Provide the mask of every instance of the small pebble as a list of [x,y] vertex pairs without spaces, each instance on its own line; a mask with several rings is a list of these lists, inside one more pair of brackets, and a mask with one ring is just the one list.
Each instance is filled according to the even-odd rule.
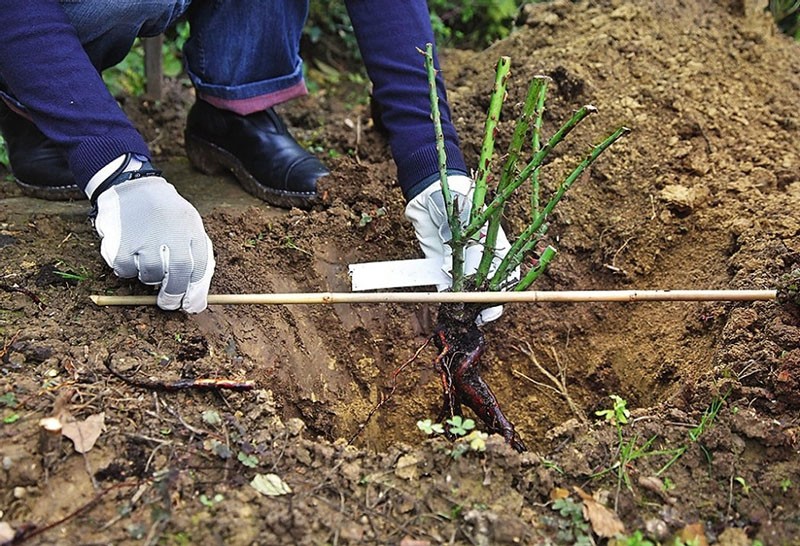
[[645,529],[648,535],[659,540],[663,540],[668,536],[669,530],[667,524],[662,520],[657,518],[648,519],[645,523]]

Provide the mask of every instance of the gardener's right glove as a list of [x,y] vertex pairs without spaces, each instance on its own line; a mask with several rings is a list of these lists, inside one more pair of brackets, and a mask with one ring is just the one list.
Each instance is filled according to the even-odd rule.
[[[440,182],[436,181],[411,200],[406,206],[405,215],[412,222],[418,240],[426,258],[438,258],[442,260],[442,269],[449,277],[452,270],[452,249],[448,243],[452,236],[447,218],[445,205]],[[466,226],[470,212],[474,183],[471,178],[463,175],[451,175],[447,177],[449,189],[460,212],[462,228]],[[466,275],[474,274],[480,262],[483,251],[486,233],[484,225],[477,240],[471,240],[465,250],[464,269]],[[511,247],[504,232],[500,227],[490,270],[490,278]],[[495,306],[482,311],[477,320],[479,325],[495,320],[502,315],[503,306]],[[509,275],[508,286],[519,281],[519,267]],[[436,285],[439,292],[448,289],[452,283]]]
[[167,310],[181,309],[190,313],[198,313],[206,308],[208,291],[215,266],[212,244],[204,229],[203,223],[197,210],[187,201],[148,163],[127,156],[112,175],[97,185],[94,177],[86,191],[95,208],[95,227],[101,239],[101,254],[117,276],[124,278],[137,278],[144,284],[161,286],[157,299],[158,307]]

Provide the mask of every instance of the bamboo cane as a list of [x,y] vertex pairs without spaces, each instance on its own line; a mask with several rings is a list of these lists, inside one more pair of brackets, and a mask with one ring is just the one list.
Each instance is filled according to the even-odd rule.
[[[212,294],[208,296],[208,304],[213,305],[262,304],[280,305],[293,304],[347,304],[370,303],[527,303],[559,302],[564,303],[593,302],[698,301],[769,301],[777,298],[777,290],[591,290],[587,291],[533,291],[511,292],[400,292],[366,293],[335,293],[331,292],[309,293],[238,294]],[[91,295],[91,301],[100,306],[123,306],[156,305],[156,296],[131,296]]]

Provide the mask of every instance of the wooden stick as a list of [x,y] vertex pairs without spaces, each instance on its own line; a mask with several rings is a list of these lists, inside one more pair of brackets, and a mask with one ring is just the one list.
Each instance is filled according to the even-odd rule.
[[[595,291],[533,291],[511,292],[432,292],[334,293],[330,292],[310,293],[238,294],[212,294],[208,296],[208,304],[215,305],[262,304],[344,304],[367,303],[463,303],[566,302],[627,302],[650,301],[769,301],[777,298],[777,290],[599,290]],[[99,306],[119,306],[156,305],[156,296],[121,296],[91,295],[91,300]]]

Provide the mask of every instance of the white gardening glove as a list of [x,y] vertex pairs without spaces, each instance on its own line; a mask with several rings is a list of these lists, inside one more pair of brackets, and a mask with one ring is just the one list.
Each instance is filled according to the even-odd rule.
[[[436,181],[411,200],[407,205],[405,211],[406,216],[413,224],[418,241],[426,258],[439,258],[442,262],[442,270],[450,277],[452,269],[452,250],[448,243],[452,237],[447,217],[440,181]],[[466,226],[471,206],[474,183],[471,178],[463,175],[451,175],[447,178],[450,191],[459,208],[462,226]],[[466,275],[474,274],[480,262],[483,251],[486,233],[484,225],[477,241],[472,239],[465,250],[464,269]],[[491,276],[511,247],[504,232],[501,227],[498,233],[495,254],[490,269]],[[476,320],[479,325],[495,320],[502,315],[503,305],[484,309]],[[508,276],[511,284],[519,280],[519,267]],[[436,285],[439,292],[448,289],[452,283]]]
[[144,174],[107,187],[96,199],[95,227],[101,239],[101,254],[117,276],[124,278],[137,278],[146,285],[161,285],[157,300],[158,307],[167,310],[181,309],[190,313],[197,313],[207,308],[207,295],[215,267],[212,244],[204,229],[202,220],[196,209],[177,192],[162,176]]

